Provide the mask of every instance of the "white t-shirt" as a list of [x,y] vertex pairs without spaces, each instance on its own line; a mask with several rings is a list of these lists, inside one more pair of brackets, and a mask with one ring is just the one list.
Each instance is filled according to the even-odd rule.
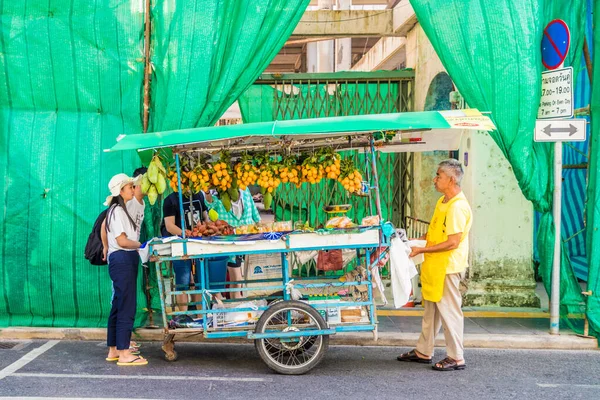
[[145,204],[143,199],[141,205],[135,197],[133,199],[126,203],[127,211],[134,221],[136,225],[136,238],[135,240],[139,241],[141,228],[144,218]]
[[116,239],[118,237],[124,232],[128,240],[137,241],[139,237],[136,227],[133,227],[123,208],[119,206],[115,206],[113,211],[109,211],[110,217],[108,222],[109,226],[109,230],[107,231],[108,249],[108,256],[114,252],[120,250],[131,251],[135,251],[138,249],[125,249],[119,246]]

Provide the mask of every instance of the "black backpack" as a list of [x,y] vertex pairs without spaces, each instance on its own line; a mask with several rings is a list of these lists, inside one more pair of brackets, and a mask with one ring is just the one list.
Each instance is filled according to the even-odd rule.
[[103,265],[107,265],[107,261],[103,261],[103,246],[101,236],[101,230],[102,224],[106,217],[109,208],[100,213],[95,222],[91,233],[88,238],[85,249],[85,258],[90,261],[91,264],[100,266]]

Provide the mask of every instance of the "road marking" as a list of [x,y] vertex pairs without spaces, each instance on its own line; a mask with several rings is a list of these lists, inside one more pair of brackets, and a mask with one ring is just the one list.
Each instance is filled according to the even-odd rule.
[[106,375],[84,374],[62,374],[40,373],[13,373],[10,377],[25,377],[48,378],[102,379],[147,380],[168,380],[197,381],[225,381],[248,382],[269,382],[273,379],[257,378],[233,377],[209,377],[187,376],[165,376],[143,375]]
[[18,360],[1,370],[0,371],[0,380],[12,374],[20,369],[51,348],[61,341],[58,340],[52,340],[47,342],[43,345],[31,351]]
[[581,388],[600,389],[600,385],[579,384],[545,384],[537,383],[537,386],[545,388],[557,388],[562,387]]
[[[75,397],[71,398],[65,397],[28,397],[19,396],[15,397],[0,397],[0,400],[13,400],[17,399],[22,400],[67,400],[71,399],[76,400],[82,399],[89,400],[128,400],[131,398],[89,398]],[[136,399],[137,400],[155,400],[153,399]]]

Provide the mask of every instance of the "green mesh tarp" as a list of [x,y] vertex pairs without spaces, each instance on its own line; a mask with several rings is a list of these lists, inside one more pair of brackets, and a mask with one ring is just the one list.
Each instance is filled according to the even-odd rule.
[[[141,132],[141,83],[143,70],[141,42],[143,14],[132,12],[129,2],[96,3],[87,1],[2,1],[0,5],[0,136],[1,143],[0,174],[4,183],[0,195],[3,212],[0,225],[0,326],[105,326],[110,308],[111,284],[107,268],[92,266],[83,258],[83,250],[93,223],[101,210],[110,177],[119,172],[131,174],[140,161],[135,153],[103,154],[102,150],[112,145],[119,133]],[[140,292],[140,308],[143,300]]]
[[[142,98],[144,55],[144,2],[115,0],[22,0],[18,1],[0,0],[0,176],[4,184],[0,194],[3,211],[0,221],[0,326],[105,326],[110,308],[111,286],[107,268],[91,266],[83,256],[86,241],[107,193],[107,183],[111,176],[121,171],[130,174],[141,164],[136,152],[102,153],[114,144],[118,135],[142,132]],[[205,126],[216,120],[222,113],[262,72],[294,29],[309,0],[242,1],[238,0],[154,0],[152,4],[153,29],[151,46],[154,75],[152,80],[151,127],[165,129]],[[140,273],[136,326],[143,322],[146,303],[142,290]],[[154,209],[150,219],[158,219]],[[151,225],[145,235],[153,235]]]
[[[557,1],[530,0],[526,1],[490,0],[411,0],[419,21],[448,72],[470,106],[490,112],[498,130],[491,135],[511,164],[522,192],[542,214],[538,237],[541,264],[540,269],[546,288],[549,289],[553,254],[554,231],[552,217],[552,161],[553,157],[552,144],[533,143],[533,133],[541,92],[541,75],[542,69],[540,45],[544,28],[548,22],[556,18],[564,19],[571,31],[571,49],[565,61],[565,66],[574,66],[576,77],[578,73],[585,27],[585,0]],[[561,262],[561,315],[581,312],[584,303],[580,289],[564,250]]]
[[153,102],[153,131],[159,131],[212,125],[243,92],[253,83],[279,51],[296,26],[310,0],[237,1],[233,0],[158,0],[153,8],[154,44],[154,71],[152,96]]
[[594,8],[594,70],[593,81],[596,85],[592,87],[591,115],[592,123],[592,130],[590,143],[591,149],[591,156],[589,162],[589,172],[587,210],[587,248],[589,264],[588,290],[592,292],[587,303],[587,316],[591,326],[596,332],[600,332],[600,172],[600,84],[600,1],[596,0]]

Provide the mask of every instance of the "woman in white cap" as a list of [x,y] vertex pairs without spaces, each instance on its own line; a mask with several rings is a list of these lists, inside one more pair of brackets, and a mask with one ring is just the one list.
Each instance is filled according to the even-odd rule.
[[141,245],[138,240],[136,224],[127,209],[126,203],[134,198],[134,186],[135,179],[121,173],[112,177],[108,185],[111,194],[107,197],[105,205],[110,206],[106,219],[106,231],[108,242],[109,275],[113,282],[114,294],[111,311],[108,319],[107,342],[109,349],[107,360],[117,361],[117,365],[128,366],[147,365],[148,361],[142,357],[131,353],[129,349],[136,308],[137,279],[139,258],[137,250]]

